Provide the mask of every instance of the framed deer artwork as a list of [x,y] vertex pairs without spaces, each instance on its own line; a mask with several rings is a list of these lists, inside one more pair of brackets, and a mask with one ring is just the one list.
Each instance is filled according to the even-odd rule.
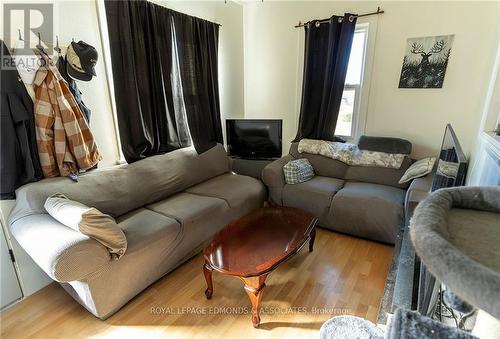
[[454,35],[446,35],[442,36],[438,36],[415,38],[408,38],[407,43],[406,52],[403,61],[402,69],[399,84],[399,88],[442,88],[445,75],[451,51]]

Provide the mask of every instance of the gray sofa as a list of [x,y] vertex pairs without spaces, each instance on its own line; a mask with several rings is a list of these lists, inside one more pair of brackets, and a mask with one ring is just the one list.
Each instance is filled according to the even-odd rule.
[[[81,176],[77,184],[66,178],[47,179],[21,187],[17,192],[17,201],[9,221],[11,231],[19,243],[41,268],[53,279],[59,282],[72,296],[97,317],[104,319],[112,314],[149,285],[199,252],[209,239],[227,223],[263,205],[266,198],[265,187],[258,179],[230,173],[230,161],[221,144],[198,156],[193,149],[182,149],[167,154],[147,158],[132,164],[109,169],[95,170]],[[124,256],[118,260],[112,260],[107,249],[98,242],[60,223],[47,214],[43,206],[46,198],[56,192],[61,192],[71,199],[96,208],[115,217],[127,238],[128,248]]]
[[[399,169],[393,169],[377,167],[350,166],[342,162],[319,155],[298,152],[298,143],[292,143],[288,154],[265,167],[262,173],[262,179],[269,189],[269,198],[271,202],[279,205],[302,208],[314,214],[319,220],[319,226],[339,232],[382,242],[391,244],[395,243],[397,235],[405,222],[405,200],[407,206],[419,198],[419,192],[423,193],[429,189],[428,178],[414,180],[412,183],[398,184],[398,181],[412,162],[408,155]],[[291,185],[286,184],[282,167],[292,159],[304,158],[308,159],[314,169],[316,175],[310,180],[303,183]],[[397,153],[398,148],[409,154],[408,148],[409,142],[401,140],[398,147],[398,139],[386,138],[363,139],[367,148],[373,150],[386,151],[387,140],[391,141],[390,152]],[[376,145],[382,145],[379,150]]]

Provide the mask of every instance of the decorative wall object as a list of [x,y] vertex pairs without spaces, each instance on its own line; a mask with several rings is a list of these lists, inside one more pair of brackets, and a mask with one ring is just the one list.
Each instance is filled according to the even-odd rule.
[[415,38],[408,38],[406,52],[404,57],[399,85],[399,88],[442,88],[443,83],[451,51],[454,35],[447,35],[443,36],[438,36]]

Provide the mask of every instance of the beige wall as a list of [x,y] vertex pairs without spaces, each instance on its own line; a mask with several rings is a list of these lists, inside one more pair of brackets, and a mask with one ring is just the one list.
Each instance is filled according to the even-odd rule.
[[[386,12],[378,17],[376,39],[365,129],[366,134],[407,138],[414,143],[413,156],[418,158],[435,154],[440,146],[445,124],[452,123],[466,153],[470,152],[477,133],[495,54],[500,27],[500,2],[334,2],[290,1],[282,2],[266,1],[262,3],[245,3],[244,8],[245,68],[245,118],[262,117],[282,118],[284,122],[284,147],[295,136],[299,106],[301,67],[303,30],[292,27],[300,20],[305,21],[316,18],[323,18],[348,11],[362,13],[374,11],[379,4]],[[407,37],[456,34],[444,83],[443,89],[397,89]]]

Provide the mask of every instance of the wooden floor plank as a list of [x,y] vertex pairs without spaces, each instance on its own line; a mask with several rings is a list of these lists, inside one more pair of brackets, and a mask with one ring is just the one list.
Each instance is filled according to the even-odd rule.
[[[200,254],[154,284],[126,305],[117,313],[105,321],[95,318],[76,302],[55,282],[0,314],[1,338],[154,338],[247,338],[317,338],[319,329],[323,322],[335,315],[348,314],[360,316],[375,322],[392,253],[394,247],[318,229],[314,252],[309,253],[306,248],[279,267],[269,275],[261,306],[261,325],[259,329],[253,329],[249,314],[251,306],[239,279],[213,273],[214,293],[211,301],[204,298],[205,281],[201,270],[203,259]],[[154,314],[150,311],[156,306],[170,309],[169,314]],[[233,313],[220,315],[223,311]]]

